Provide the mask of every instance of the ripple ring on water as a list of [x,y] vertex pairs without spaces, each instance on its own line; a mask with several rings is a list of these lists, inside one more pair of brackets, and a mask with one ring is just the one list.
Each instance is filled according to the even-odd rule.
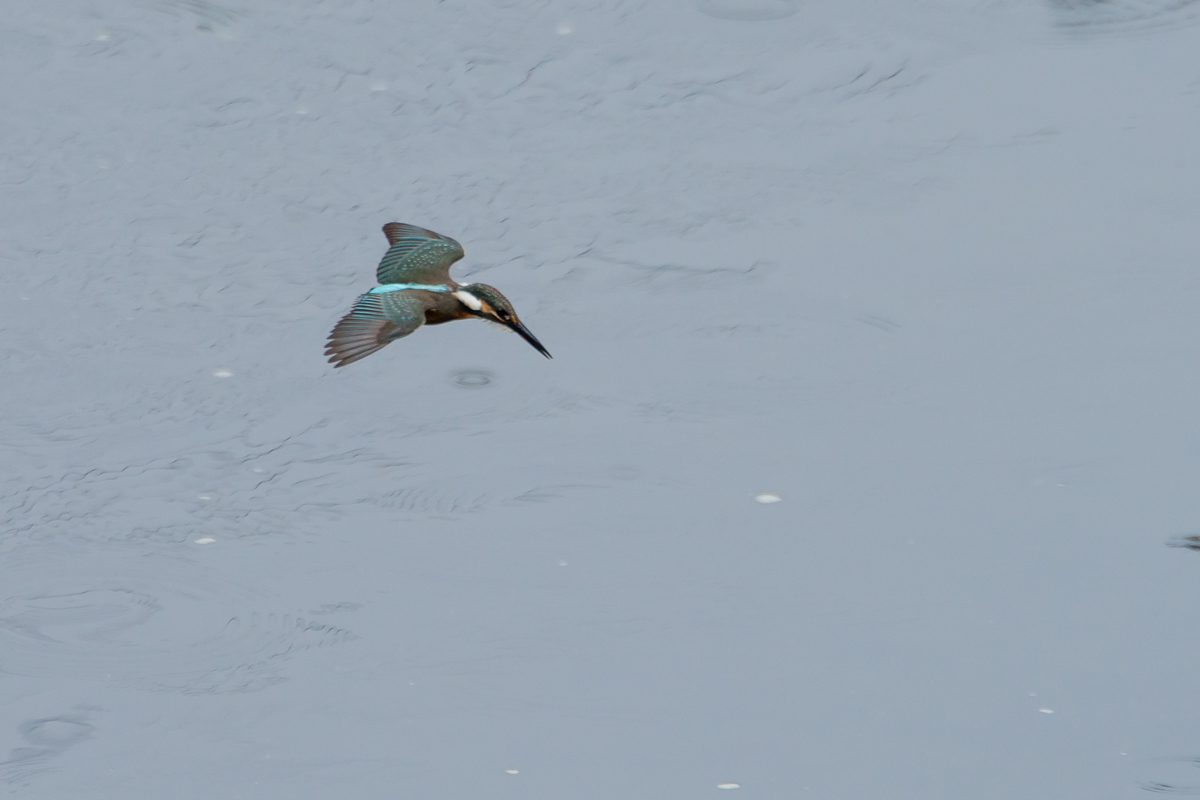
[[452,381],[455,385],[464,388],[474,389],[486,387],[491,384],[494,378],[493,374],[484,370],[459,370],[451,374]]

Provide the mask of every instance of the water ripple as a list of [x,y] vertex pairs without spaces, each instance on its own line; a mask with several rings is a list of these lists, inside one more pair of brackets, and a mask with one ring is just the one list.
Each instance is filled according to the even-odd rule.
[[29,720],[19,725],[17,730],[27,746],[15,748],[10,752],[8,759],[0,762],[0,783],[12,784],[23,782],[36,775],[52,771],[51,760],[75,745],[92,737],[95,727],[88,723],[85,716],[76,714]]
[[1092,36],[1116,36],[1135,35],[1179,28],[1200,21],[1200,4],[1195,0],[1049,0],[1056,24],[1060,29],[1073,34]]
[[81,677],[143,688],[188,693],[224,693],[257,690],[285,680],[283,661],[297,652],[355,639],[351,631],[270,609],[257,591],[231,582],[213,570],[179,559],[160,558],[125,561],[95,553],[66,556],[51,567],[42,556],[37,565],[10,560],[0,596],[0,672],[15,675]]
[[696,0],[695,7],[702,13],[718,19],[737,21],[766,21],[780,19],[793,15],[799,10],[800,3],[796,0]]

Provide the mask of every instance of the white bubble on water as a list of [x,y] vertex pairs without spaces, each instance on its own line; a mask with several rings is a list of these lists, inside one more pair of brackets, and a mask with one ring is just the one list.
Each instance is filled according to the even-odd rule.
[[205,537],[200,537],[195,540],[195,544],[210,544],[216,542],[215,538],[207,536],[203,536]]
[[209,501],[214,499],[214,495],[205,493],[198,495],[198,499],[205,501]]
[[740,788],[740,784],[736,783],[721,783],[717,785],[717,788],[727,790],[736,789]]
[[504,771],[508,774],[512,775],[519,774],[519,770],[513,769],[507,769]]
[[1041,713],[1046,714],[1055,714],[1054,710],[1046,708],[1040,708],[1037,710]]
[[764,504],[768,504],[780,502],[782,498],[774,494],[765,493],[756,495],[754,499],[759,503]]
[[227,378],[232,377],[234,373],[230,370],[226,368],[218,368],[212,373],[214,377],[221,378]]

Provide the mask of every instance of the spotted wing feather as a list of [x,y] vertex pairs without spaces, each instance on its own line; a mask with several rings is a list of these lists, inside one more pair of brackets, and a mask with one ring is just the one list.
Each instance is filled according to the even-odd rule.
[[377,279],[380,284],[405,283],[444,284],[448,282],[450,265],[464,257],[464,250],[458,242],[429,230],[408,224],[393,222],[384,226],[383,230],[391,246],[379,264],[377,271]]
[[383,294],[365,294],[359,297],[351,311],[340,320],[330,334],[325,353],[336,367],[341,367],[364,358],[395,340],[408,335],[421,326],[425,320],[424,304],[416,297],[404,291]]

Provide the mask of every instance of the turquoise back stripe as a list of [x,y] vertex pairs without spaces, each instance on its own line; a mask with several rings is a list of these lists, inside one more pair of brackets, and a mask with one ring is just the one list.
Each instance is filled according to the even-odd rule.
[[412,289],[444,293],[450,291],[450,287],[446,285],[439,285],[408,283],[394,283],[381,285],[369,290],[368,294],[380,294]]

